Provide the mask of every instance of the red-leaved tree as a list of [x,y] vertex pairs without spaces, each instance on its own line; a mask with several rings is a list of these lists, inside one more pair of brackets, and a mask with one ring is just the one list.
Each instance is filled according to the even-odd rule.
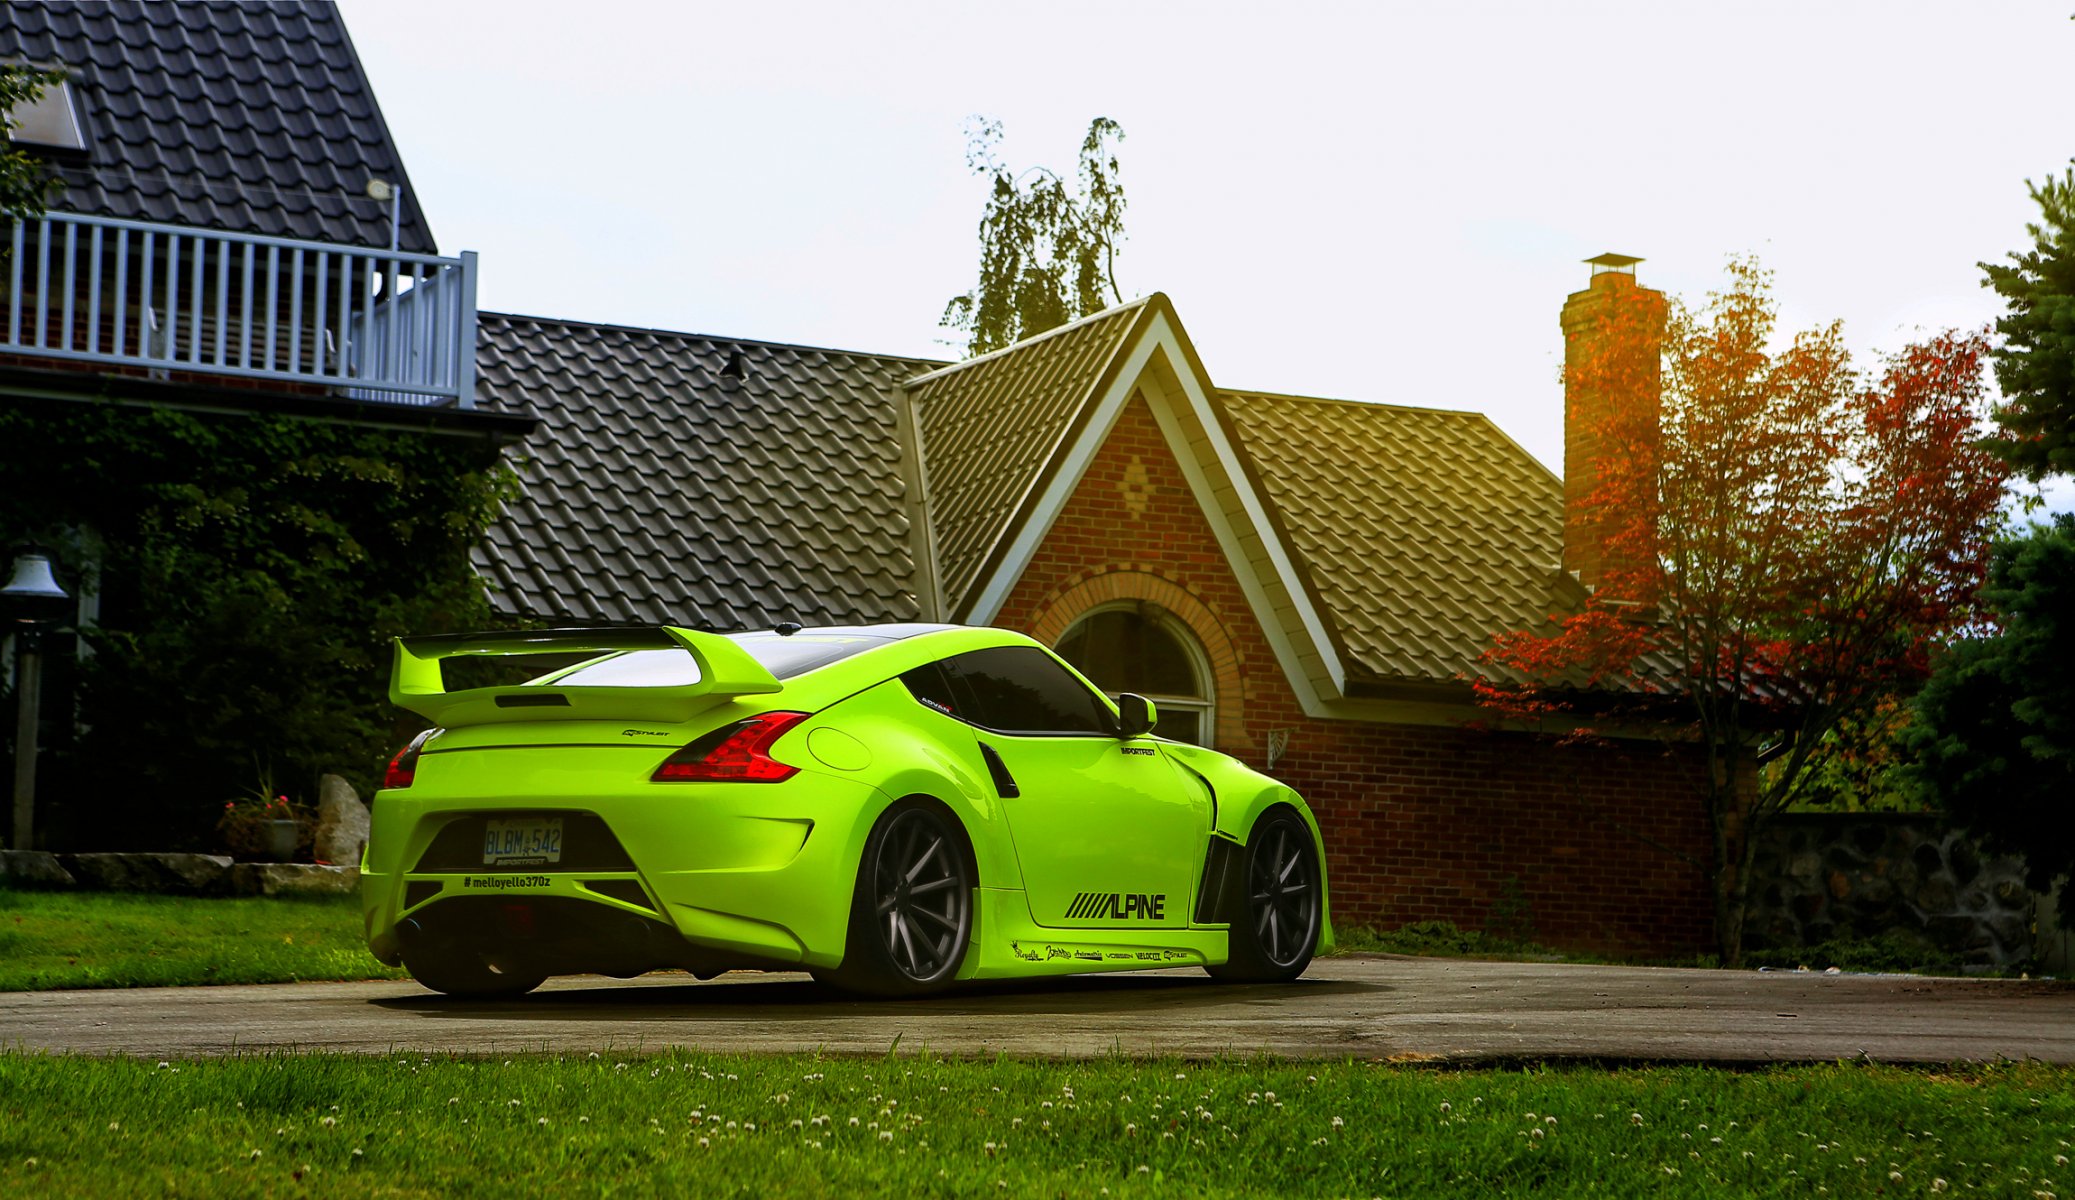
[[[1612,723],[1657,729],[1694,750],[1713,833],[1709,872],[1720,952],[1728,964],[1740,961],[1755,837],[1768,819],[1793,803],[1878,705],[1919,685],[1933,645],[1980,618],[1975,595],[1984,578],[2007,469],[1978,446],[1986,399],[1981,374],[1986,335],[1949,332],[1906,347],[1870,379],[1854,372],[1837,323],[1776,344],[1770,274],[1749,260],[1734,260],[1727,285],[1696,312],[1673,302],[1656,357],[1655,293],[1614,289],[1567,365],[1567,394],[1643,400],[1600,405],[1584,415],[1598,458],[1585,504],[1604,554],[1588,602],[1540,629],[1502,634],[1487,651],[1479,700],[1505,718],[1546,723],[1555,713],[1587,735]],[[1648,402],[1661,370],[1661,406]]]

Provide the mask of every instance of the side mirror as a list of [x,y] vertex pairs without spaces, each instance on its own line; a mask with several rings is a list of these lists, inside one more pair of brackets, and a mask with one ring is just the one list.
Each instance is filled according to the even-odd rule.
[[1119,709],[1118,722],[1118,737],[1127,739],[1150,732],[1157,722],[1157,711],[1153,702],[1141,695],[1125,692],[1116,697]]

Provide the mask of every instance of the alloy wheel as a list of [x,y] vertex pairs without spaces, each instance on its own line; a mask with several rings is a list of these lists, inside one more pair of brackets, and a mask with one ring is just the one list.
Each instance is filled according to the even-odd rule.
[[1251,908],[1257,945],[1269,964],[1279,968],[1294,965],[1308,953],[1317,937],[1317,881],[1306,836],[1300,836],[1289,821],[1279,821],[1253,858],[1250,885]]
[[935,981],[952,969],[961,957],[971,923],[971,887],[960,848],[942,821],[925,809],[911,809],[896,816],[880,837],[872,872],[873,924],[890,965],[907,979],[919,983]]

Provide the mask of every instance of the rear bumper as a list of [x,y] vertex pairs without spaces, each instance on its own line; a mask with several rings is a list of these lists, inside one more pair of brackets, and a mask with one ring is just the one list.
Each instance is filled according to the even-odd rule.
[[[852,779],[807,770],[779,784],[656,784],[646,781],[654,753],[606,747],[558,749],[548,761],[514,763],[489,753],[450,756],[476,759],[466,770],[420,771],[417,786],[377,793],[361,894],[367,943],[378,960],[400,962],[408,939],[454,922],[460,903],[514,913],[509,924],[479,922],[486,937],[525,937],[528,908],[594,916],[601,930],[643,921],[673,932],[686,944],[682,962],[658,961],[653,966],[702,964],[836,966],[843,953],[861,837],[887,799],[876,789]],[[597,817],[625,855],[623,861],[597,856],[519,868],[470,866],[451,855],[457,837],[439,838],[450,827],[495,812]]]

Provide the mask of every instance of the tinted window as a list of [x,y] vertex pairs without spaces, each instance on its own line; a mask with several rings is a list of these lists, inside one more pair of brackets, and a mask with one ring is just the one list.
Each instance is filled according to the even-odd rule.
[[1015,733],[1110,734],[1112,725],[1108,711],[1087,687],[1043,651],[1032,647],[999,647],[962,654],[946,662],[968,688],[978,711],[967,718],[991,729]]
[[917,701],[944,714],[964,718],[963,708],[954,691],[951,681],[939,664],[932,663],[903,674],[900,679]]

